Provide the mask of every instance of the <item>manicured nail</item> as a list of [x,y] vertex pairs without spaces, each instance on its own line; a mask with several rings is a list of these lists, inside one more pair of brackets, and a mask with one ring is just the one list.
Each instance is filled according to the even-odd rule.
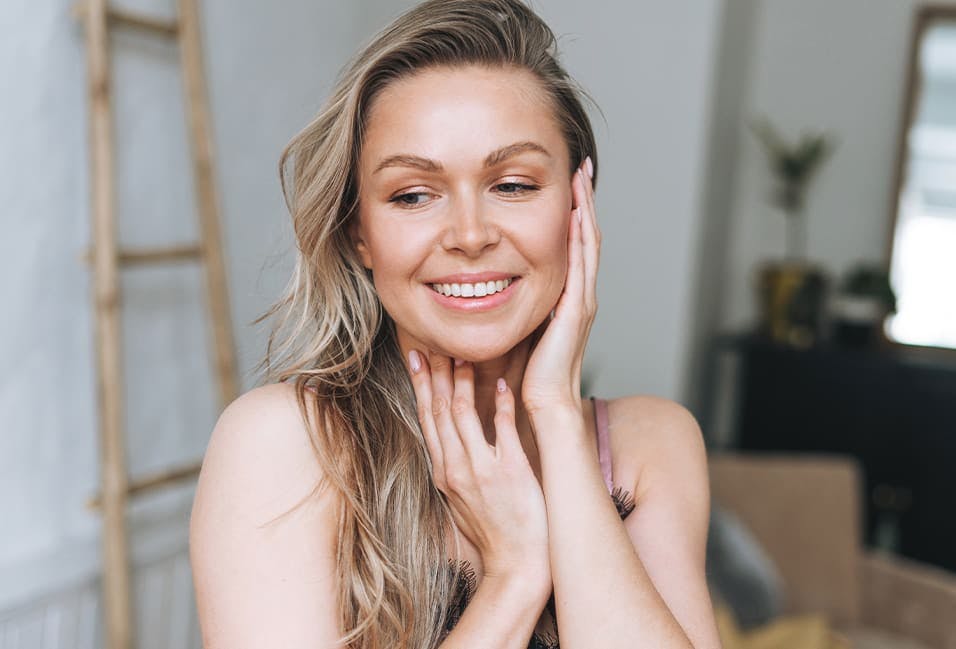
[[578,224],[582,223],[582,215],[581,208],[580,206],[575,209],[576,217]]
[[411,350],[408,355],[409,359],[409,364],[411,369],[413,373],[417,373],[421,368],[421,358],[419,354],[416,350]]
[[506,391],[506,383],[504,379],[502,378],[498,378],[497,381],[497,392],[502,393]]
[[593,163],[590,157],[591,156],[587,156],[585,160],[585,164],[589,178],[593,180],[593,174],[594,172],[593,167]]

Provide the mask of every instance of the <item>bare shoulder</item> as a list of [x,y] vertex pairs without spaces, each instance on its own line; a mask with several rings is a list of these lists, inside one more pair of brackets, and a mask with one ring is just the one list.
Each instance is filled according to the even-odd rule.
[[277,384],[256,388],[239,397],[222,412],[211,435],[197,487],[190,524],[190,555],[204,645],[208,649],[223,647],[297,646],[329,646],[337,633],[334,600],[335,503],[329,490],[315,490],[324,478],[291,385]]
[[309,439],[309,435],[299,411],[292,385],[274,384],[256,388],[244,394],[227,406],[220,416],[211,435],[202,466],[193,517],[203,514],[204,506],[220,504],[227,492],[230,497],[228,505],[234,508],[236,514],[251,524],[259,524],[278,514],[278,509],[291,506],[310,492],[323,476]]
[[622,483],[635,486],[635,496],[639,495],[652,485],[681,480],[706,481],[706,450],[701,430],[695,417],[687,408],[672,400],[650,395],[634,395],[611,400],[608,408],[612,457],[615,475],[620,476]]

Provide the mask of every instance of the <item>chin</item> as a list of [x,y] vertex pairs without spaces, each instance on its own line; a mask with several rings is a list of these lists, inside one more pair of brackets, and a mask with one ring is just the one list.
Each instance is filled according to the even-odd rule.
[[501,328],[496,328],[494,332],[482,331],[468,332],[466,327],[455,340],[443,340],[430,336],[425,340],[430,340],[430,348],[450,357],[457,358],[473,363],[481,363],[495,360],[509,354],[512,350],[535,332],[537,326],[526,332],[513,330],[505,334]]
[[520,341],[512,341],[502,344],[502,343],[491,345],[478,345],[474,344],[458,345],[448,351],[449,356],[455,357],[476,364],[494,360],[503,357],[513,349]]

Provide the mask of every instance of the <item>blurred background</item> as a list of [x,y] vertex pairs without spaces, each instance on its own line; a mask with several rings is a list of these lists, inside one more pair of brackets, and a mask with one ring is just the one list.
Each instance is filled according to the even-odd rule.
[[[697,416],[714,457],[714,500],[734,513],[738,542],[712,550],[744,564],[725,592],[737,620],[724,626],[726,646],[818,646],[806,638],[789,645],[758,645],[760,627],[806,615],[827,628],[867,628],[842,638],[862,647],[956,647],[956,254],[956,2],[936,2],[931,12],[916,0],[684,0],[635,2],[538,0],[532,3],[558,35],[564,63],[602,109],[592,112],[602,165],[597,207],[604,236],[598,314],[587,353],[588,392],[605,397],[647,392],[682,402]],[[7,0],[0,5],[0,206],[3,262],[0,406],[0,647],[104,647],[100,510],[88,505],[101,485],[93,274],[84,257],[92,245],[90,109],[85,29],[67,0]],[[338,70],[364,41],[413,2],[402,0],[284,0],[280,3],[204,0],[199,11],[213,166],[240,391],[257,384],[252,368],[264,352],[267,328],[249,324],[270,306],[290,276],[293,244],[277,176],[277,155],[323,103]],[[199,461],[222,406],[212,365],[204,279],[199,265],[187,263],[123,269],[120,281],[123,432],[128,475],[147,475]],[[169,38],[118,24],[110,35],[117,237],[123,247],[153,248],[196,240],[196,194],[178,46]],[[139,647],[199,647],[186,546],[193,481],[186,480],[130,502],[127,512],[133,626]],[[174,0],[123,0],[110,6],[163,19],[176,16]]]

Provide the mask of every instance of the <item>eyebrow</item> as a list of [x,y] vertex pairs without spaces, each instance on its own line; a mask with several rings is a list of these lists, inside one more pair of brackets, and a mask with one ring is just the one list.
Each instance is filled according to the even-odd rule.
[[[516,155],[527,152],[535,152],[540,153],[550,158],[550,153],[541,145],[532,141],[525,141],[504,146],[490,153],[485,159],[483,164],[484,168],[492,167]],[[417,168],[430,172],[439,172],[445,168],[437,161],[419,156],[407,154],[396,154],[385,158],[377,166],[373,174],[389,167],[401,166]]]

